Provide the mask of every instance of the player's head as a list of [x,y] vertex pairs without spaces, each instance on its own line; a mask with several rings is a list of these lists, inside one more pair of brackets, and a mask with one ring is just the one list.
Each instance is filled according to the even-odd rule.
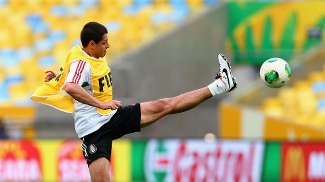
[[104,57],[106,54],[106,49],[110,47],[107,41],[107,32],[108,34],[107,28],[103,25],[99,23],[95,22],[90,22],[85,25],[84,26],[81,32],[80,37],[83,48],[85,48],[89,51],[87,53],[94,57],[98,58],[99,57]]
[[95,22],[90,22],[86,24],[85,24],[81,32],[80,38],[82,43],[83,47],[87,47],[88,43],[92,40],[97,44],[98,42],[102,40],[103,35],[108,33],[107,28],[103,25],[99,23]]

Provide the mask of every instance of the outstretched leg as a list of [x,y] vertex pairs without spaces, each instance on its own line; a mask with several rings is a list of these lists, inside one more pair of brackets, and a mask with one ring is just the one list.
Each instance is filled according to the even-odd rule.
[[184,93],[175,97],[169,98],[165,98],[154,101],[148,102],[144,102],[140,104],[141,112],[141,127],[145,127],[151,124],[164,116],[169,114],[173,114],[183,112],[191,109],[197,106],[206,100],[216,95],[234,90],[236,88],[237,84],[234,77],[232,76],[230,63],[227,61],[226,57],[219,53],[218,59],[219,57],[220,69],[215,81],[206,87],[201,88],[199,89]]
[[208,88],[209,87],[205,87],[200,89],[184,93],[175,97],[171,98],[165,98],[154,101],[141,103],[140,105],[141,111],[141,127],[144,127],[149,125],[166,115],[171,114],[173,114],[183,112],[191,109],[195,107],[204,101],[212,97],[212,95]]

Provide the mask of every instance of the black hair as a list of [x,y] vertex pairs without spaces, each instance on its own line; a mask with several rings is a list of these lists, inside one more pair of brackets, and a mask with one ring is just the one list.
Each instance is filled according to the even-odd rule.
[[102,40],[103,35],[108,33],[107,28],[103,25],[99,23],[95,22],[90,22],[86,24],[85,24],[81,32],[80,37],[83,48],[84,46],[85,48],[92,39],[96,44],[100,41]]

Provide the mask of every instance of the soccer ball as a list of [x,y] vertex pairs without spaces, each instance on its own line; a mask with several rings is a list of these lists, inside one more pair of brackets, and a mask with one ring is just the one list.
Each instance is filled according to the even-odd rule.
[[265,85],[272,88],[279,88],[283,86],[290,80],[291,74],[291,70],[289,64],[284,60],[280,58],[270,58],[263,63],[260,68],[260,77]]

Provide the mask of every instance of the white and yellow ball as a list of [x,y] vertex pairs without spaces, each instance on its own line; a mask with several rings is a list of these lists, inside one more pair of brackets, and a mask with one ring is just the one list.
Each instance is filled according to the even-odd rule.
[[272,88],[279,88],[287,84],[287,83],[290,79],[291,75],[291,69],[288,63],[284,60],[280,58],[270,58],[263,63],[260,68],[260,77],[265,85]]

